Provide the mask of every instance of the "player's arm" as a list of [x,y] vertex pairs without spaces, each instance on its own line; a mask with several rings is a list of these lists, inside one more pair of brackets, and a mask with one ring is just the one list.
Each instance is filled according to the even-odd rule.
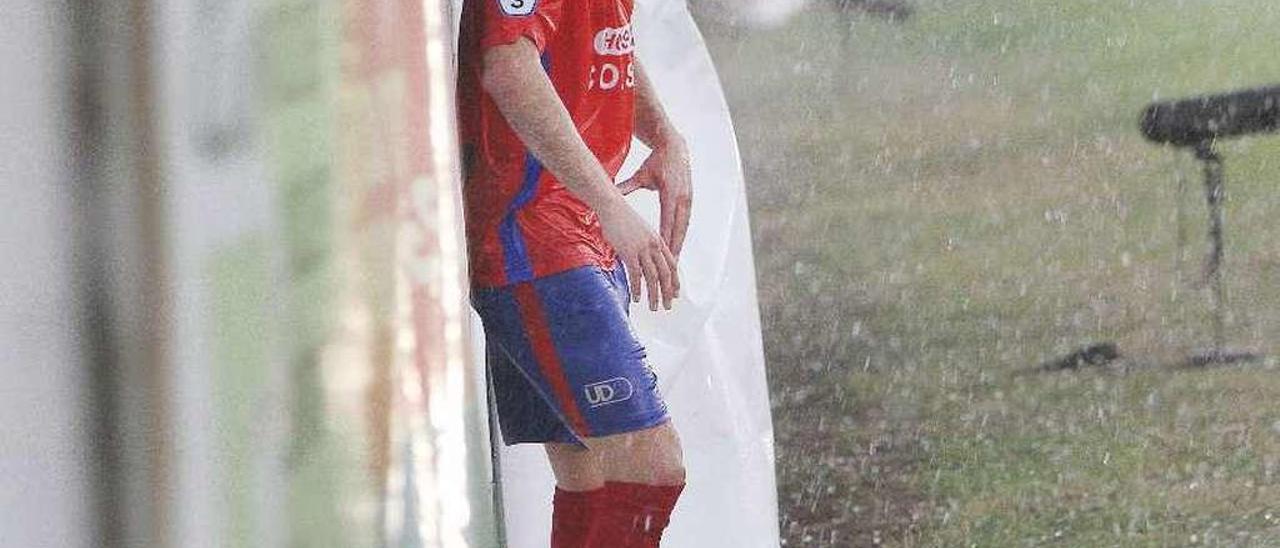
[[621,192],[578,133],[571,118],[542,67],[537,47],[527,39],[520,39],[511,44],[496,46],[487,50],[483,58],[482,85],[510,125],[527,147],[556,178],[598,214],[606,238],[614,247],[627,268],[633,300],[639,301],[642,280],[647,285],[650,308],[656,311],[660,299],[668,310],[679,289],[675,258],[665,243],[625,201]]
[[691,211],[692,190],[689,152],[684,140],[669,120],[653,87],[645,72],[637,59],[634,65],[636,84],[635,136],[654,151],[635,175],[621,186],[625,194],[640,188],[658,191],[661,211],[660,234],[676,258],[680,254],[687,230]]

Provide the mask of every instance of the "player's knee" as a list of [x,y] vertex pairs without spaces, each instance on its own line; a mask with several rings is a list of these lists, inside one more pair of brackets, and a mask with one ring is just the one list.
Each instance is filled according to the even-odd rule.
[[609,474],[610,479],[657,485],[679,485],[685,482],[685,469],[679,440],[668,424],[654,429],[622,435],[609,439],[604,446],[609,452],[610,457],[606,459],[610,469]]
[[681,485],[685,483],[686,479],[686,470],[682,461],[677,455],[675,458],[666,458],[660,463],[655,463],[656,465],[652,470],[652,478],[650,483],[654,485]]
[[679,485],[685,482],[686,471],[683,460],[682,450],[678,438],[668,425],[657,434],[649,462],[645,463],[651,472],[651,483],[657,485]]
[[686,472],[682,458],[679,451],[673,451],[668,448],[655,448],[651,451],[633,455],[629,464],[630,474],[624,473],[620,475],[625,478],[629,475],[635,481],[652,485],[679,485],[685,483]]

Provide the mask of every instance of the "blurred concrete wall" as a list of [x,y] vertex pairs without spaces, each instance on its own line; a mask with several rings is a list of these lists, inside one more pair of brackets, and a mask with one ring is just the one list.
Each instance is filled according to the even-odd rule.
[[82,363],[76,335],[73,266],[72,163],[69,152],[70,113],[67,10],[63,1],[1,0],[0,7],[0,109],[0,205],[0,305],[0,546],[74,548],[90,545],[90,488],[85,465],[88,459]]

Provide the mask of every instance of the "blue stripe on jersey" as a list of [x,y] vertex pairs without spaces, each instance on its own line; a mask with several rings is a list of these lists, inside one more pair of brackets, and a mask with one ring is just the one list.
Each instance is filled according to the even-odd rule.
[[499,229],[504,252],[505,268],[508,284],[531,281],[534,277],[525,242],[516,220],[516,213],[531,200],[535,193],[542,171],[542,165],[530,152],[526,157],[525,174],[521,189],[513,201]]
[[[499,235],[503,246],[505,269],[508,284],[522,283],[532,280],[534,276],[526,245],[516,219],[517,212],[531,201],[535,195],[543,170],[543,166],[532,153],[527,152],[525,162],[525,172],[521,188],[512,202],[499,228]],[[551,66],[549,54],[544,53],[540,59],[545,72],[550,73]]]

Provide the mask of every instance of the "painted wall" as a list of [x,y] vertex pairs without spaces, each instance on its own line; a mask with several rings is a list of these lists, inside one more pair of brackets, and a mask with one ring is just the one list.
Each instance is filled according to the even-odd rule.
[[88,464],[84,379],[77,335],[73,277],[73,176],[70,151],[69,32],[66,5],[60,1],[34,2],[3,0],[0,21],[0,120],[0,203],[6,208],[0,219],[0,318],[0,524],[0,546],[71,548],[90,546],[90,484],[84,465]]

